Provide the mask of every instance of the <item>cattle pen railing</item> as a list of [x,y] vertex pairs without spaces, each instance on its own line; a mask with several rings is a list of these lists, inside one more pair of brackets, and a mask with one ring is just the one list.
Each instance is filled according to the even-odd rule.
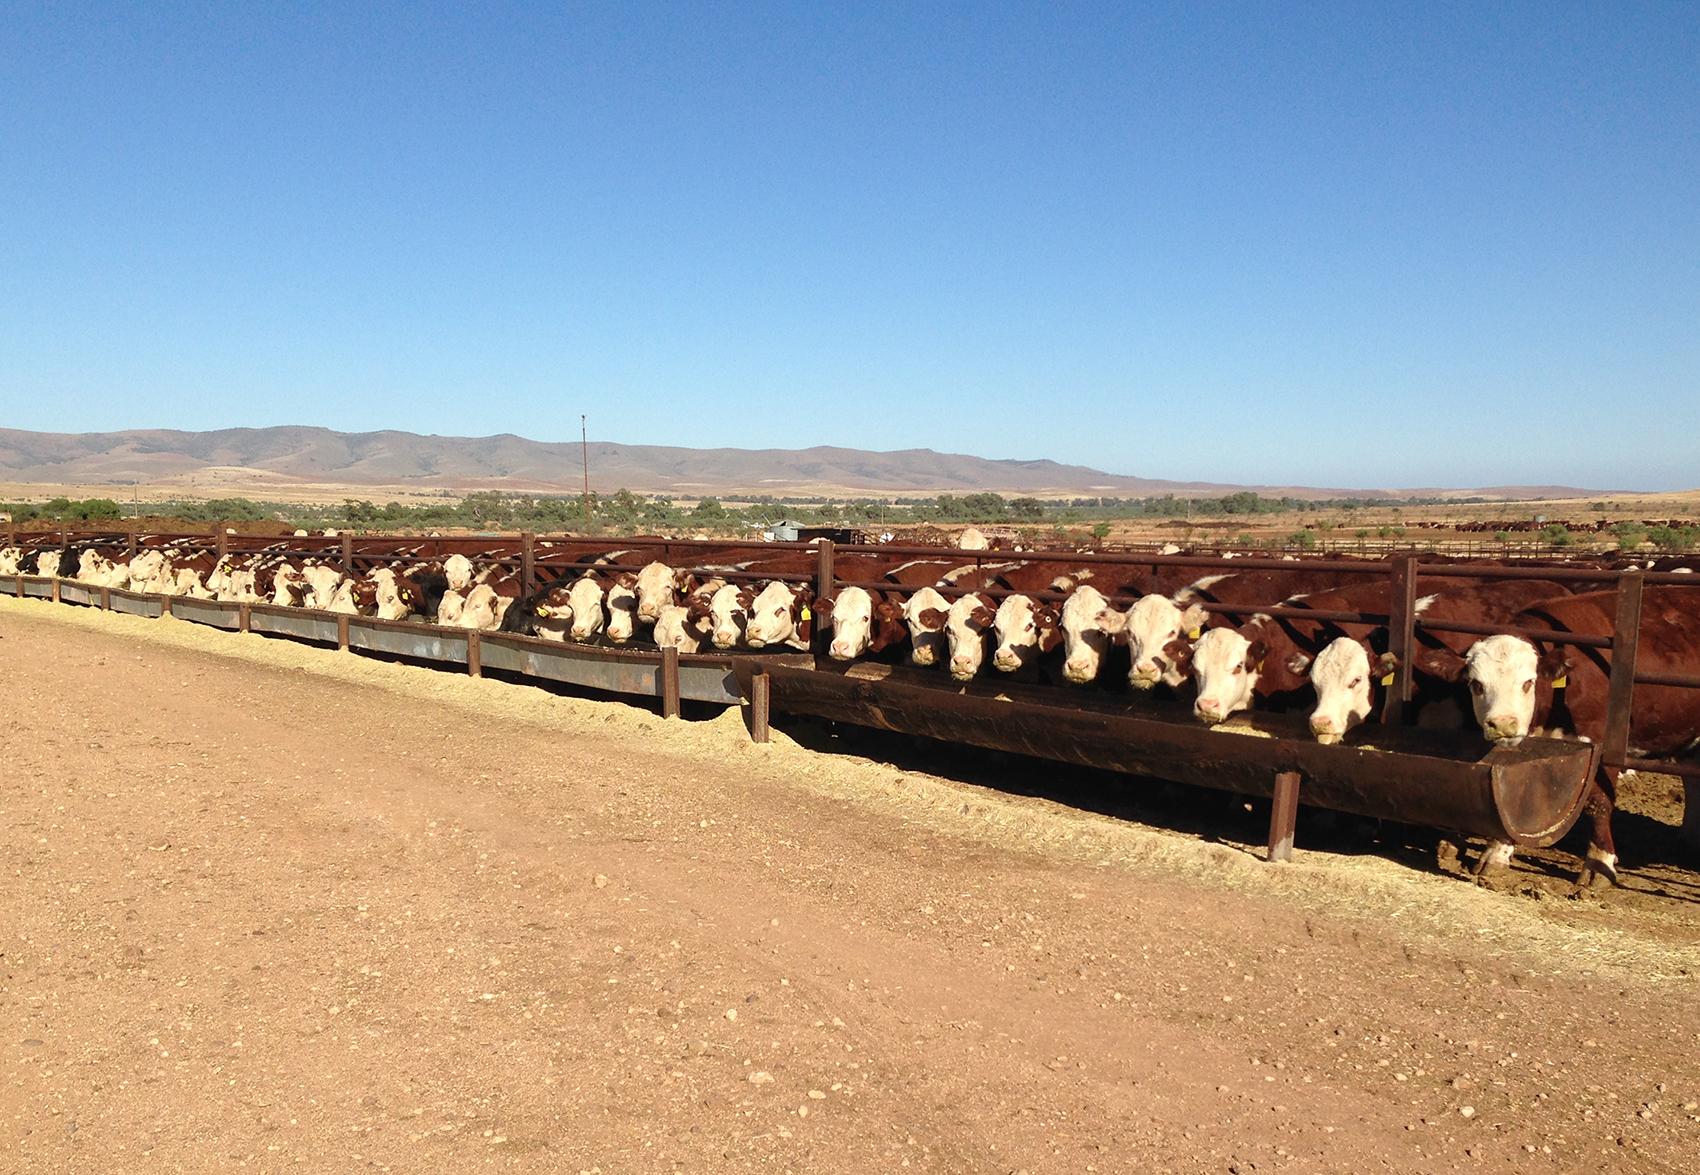
[[[115,554],[162,547],[206,557],[264,554],[322,559],[355,574],[397,559],[433,559],[457,553],[512,570],[527,592],[587,570],[611,550],[637,550],[679,567],[735,579],[713,557],[810,553],[813,572],[745,576],[807,584],[822,597],[852,585],[907,596],[922,586],[838,578],[838,556],[868,554],[983,565],[1051,562],[1137,569],[1196,569],[1200,574],[1271,570],[1388,577],[1387,613],[1332,612],[1267,603],[1202,605],[1212,613],[1385,626],[1395,667],[1373,736],[1386,750],[1320,746],[1273,715],[1242,716],[1236,723],[1273,737],[1223,740],[1219,732],[1069,688],[946,684],[939,675],[858,662],[847,670],[811,655],[680,654],[674,650],[589,646],[255,603],[220,602],[92,587],[67,578],[12,577],[14,594],[180,618],[230,629],[336,643],[339,648],[405,655],[481,673],[484,666],[619,693],[660,698],[664,714],[677,714],[680,698],[751,705],[751,736],[765,742],[771,708],[1272,797],[1270,857],[1289,854],[1301,782],[1307,804],[1537,844],[1552,844],[1574,823],[1587,780],[1597,771],[1644,770],[1700,778],[1700,764],[1629,756],[1630,719],[1636,685],[1700,689],[1700,675],[1637,672],[1642,590],[1649,584],[1696,587],[1695,575],[1572,565],[1506,566],[1424,561],[1412,554],[1385,560],[1249,558],[1047,550],[962,550],[925,546],[557,536],[279,536],[132,534],[92,531],[16,537],[35,549],[88,544]],[[1610,658],[1606,736],[1592,747],[1531,738],[1520,752],[1486,751],[1480,739],[1429,739],[1429,732],[1398,731],[1412,695],[1417,634],[1423,630],[1481,635],[1505,631],[1540,642],[1596,650]],[[1607,635],[1429,621],[1415,607],[1417,575],[1468,579],[1541,579],[1599,586],[1616,592],[1613,632]],[[976,591],[1062,599],[1061,592],[934,586],[945,597]],[[1387,781],[1378,797],[1363,782],[1370,775]]]

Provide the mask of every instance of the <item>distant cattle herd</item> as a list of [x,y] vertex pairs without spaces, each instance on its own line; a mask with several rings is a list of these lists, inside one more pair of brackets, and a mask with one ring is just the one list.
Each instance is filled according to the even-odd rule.
[[[829,592],[817,593],[816,555],[804,549],[723,548],[694,566],[675,566],[666,547],[636,542],[580,556],[558,579],[528,592],[508,559],[405,558],[353,575],[333,559],[274,553],[222,557],[157,547],[124,559],[122,549],[93,546],[0,549],[0,575],[36,574],[143,592],[274,604],[588,643],[652,642],[687,652],[814,648],[837,662],[873,658],[935,668],[960,682],[996,675],[1072,688],[1153,691],[1189,701],[1197,719],[1214,725],[1251,708],[1308,712],[1310,732],[1321,742],[1336,742],[1378,709],[1395,667],[1386,624],[1265,616],[1258,606],[1373,615],[1389,612],[1390,582],[1381,564],[1334,561],[1246,571],[1071,559],[1067,552],[963,552],[944,549],[918,558],[867,550],[839,552]],[[1513,746],[1532,733],[1601,740],[1606,720],[1610,661],[1597,650],[1538,642],[1504,632],[1486,636],[1422,628],[1413,661],[1415,721],[1425,726],[1477,725],[1489,741]],[[1610,635],[1614,620],[1612,583],[1505,576],[1464,579],[1423,574],[1418,566],[1416,610],[1420,621]],[[1700,674],[1699,584],[1647,587],[1642,608],[1638,667],[1651,674]],[[1635,690],[1630,753],[1638,758],[1687,756],[1700,744],[1700,690],[1652,684]],[[1613,878],[1616,868],[1608,784],[1590,793],[1588,871]],[[1646,570],[1692,572],[1692,560],[1662,559]],[[1509,844],[1487,852],[1484,866],[1508,860]],[[1691,801],[1688,830],[1700,831]]]

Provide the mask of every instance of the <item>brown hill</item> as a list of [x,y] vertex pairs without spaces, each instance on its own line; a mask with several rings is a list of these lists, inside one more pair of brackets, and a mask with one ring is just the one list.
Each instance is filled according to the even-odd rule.
[[[312,426],[207,431],[137,430],[107,433],[62,434],[0,429],[0,482],[61,485],[182,483],[202,470],[230,474],[246,469],[277,494],[294,483],[571,492],[581,484],[580,445],[535,441],[509,434],[478,438],[428,436],[399,431],[344,433]],[[923,449],[876,452],[825,446],[799,450],[695,449],[599,442],[589,444],[592,486],[605,492],[618,488],[688,497],[737,493],[923,495],[991,490],[1018,494],[1137,497],[1165,494],[1213,496],[1245,489],[1304,497],[1478,496],[1503,499],[1568,498],[1599,492],[1560,486],[1504,487],[1468,490],[1378,490],[1239,485],[1140,478],[1046,460],[995,460]]]

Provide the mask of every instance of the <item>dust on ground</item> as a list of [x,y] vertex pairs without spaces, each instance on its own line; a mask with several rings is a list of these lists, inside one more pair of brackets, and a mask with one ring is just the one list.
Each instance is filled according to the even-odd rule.
[[[1388,852],[1300,851],[1291,867],[1257,862],[1249,824],[1151,826],[1055,799],[1043,777],[1015,796],[895,762],[882,747],[802,723],[755,747],[735,710],[702,722],[663,721],[645,709],[194,626],[0,599],[7,695],[0,759],[6,886],[1,902],[0,1170],[174,1171],[320,1169],[623,1171],[1202,1171],[1689,1171],[1700,1135],[1700,937],[1693,877],[1673,862],[1659,883],[1600,895],[1563,890],[1540,859],[1521,867],[1527,895],[1487,892]],[[1132,788],[1113,803],[1175,813]],[[1027,761],[998,760],[1001,772],[1044,772]]]

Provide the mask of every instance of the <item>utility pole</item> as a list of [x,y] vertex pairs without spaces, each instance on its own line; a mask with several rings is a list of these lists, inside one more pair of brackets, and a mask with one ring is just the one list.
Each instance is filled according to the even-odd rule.
[[593,526],[588,473],[587,414],[581,414],[581,452],[583,465],[584,487],[584,507],[585,529],[587,534],[591,533]]

